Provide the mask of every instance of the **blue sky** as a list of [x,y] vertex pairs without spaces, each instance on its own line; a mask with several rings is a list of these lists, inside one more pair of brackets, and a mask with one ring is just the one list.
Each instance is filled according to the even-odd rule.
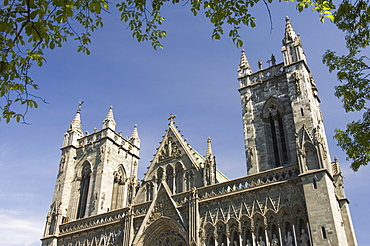
[[[81,114],[83,131],[93,132],[94,127],[100,129],[109,107],[113,106],[117,131],[122,131],[124,136],[130,135],[134,124],[137,124],[142,147],[139,165],[139,179],[143,175],[167,126],[169,113],[177,114],[176,123],[189,143],[204,156],[206,151],[207,137],[211,137],[218,168],[230,178],[236,178],[246,174],[241,113],[236,70],[240,60],[240,52],[225,35],[221,41],[211,41],[212,27],[204,17],[193,17],[187,7],[173,6],[165,8],[166,22],[164,26],[168,33],[168,38],[162,41],[166,49],[154,51],[149,43],[137,43],[116,14],[106,15],[104,28],[93,34],[90,57],[76,52],[77,43],[73,42],[46,54],[47,63],[41,68],[34,68],[32,75],[42,89],[35,92],[49,103],[40,103],[39,109],[30,111],[26,118],[30,125],[0,122],[0,225],[1,245],[13,246],[24,245],[40,245],[46,215],[51,202],[64,134],[74,116],[79,99],[85,101]],[[246,27],[241,30],[246,53],[253,70],[257,70],[257,62],[260,58],[267,67],[267,61],[273,53],[278,62],[282,62],[281,47],[285,24],[285,15],[289,16],[296,32],[300,33],[309,66],[317,83],[332,160],[337,155],[344,173],[346,193],[351,203],[350,207],[359,245],[370,245],[368,238],[369,203],[370,169],[363,166],[357,174],[351,170],[343,152],[336,145],[332,137],[336,128],[344,127],[347,122],[356,119],[357,114],[345,114],[340,101],[333,96],[334,86],[338,84],[334,74],[330,74],[321,61],[322,54],[329,48],[344,52],[343,35],[329,22],[322,24],[317,15],[309,10],[299,14],[292,3],[272,4],[273,30],[271,34],[267,10],[260,2],[251,12],[257,17],[257,29]]]

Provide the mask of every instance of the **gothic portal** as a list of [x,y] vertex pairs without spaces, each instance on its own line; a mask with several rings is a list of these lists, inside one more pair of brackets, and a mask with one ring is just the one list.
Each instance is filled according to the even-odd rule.
[[207,139],[207,151],[203,156],[186,143],[175,124],[175,115],[170,114],[169,125],[144,178],[138,183],[137,170],[141,142],[136,125],[128,138],[115,131],[115,123],[112,106],[109,110],[101,129],[84,135],[82,131],[79,106],[75,117],[65,135],[53,200],[48,213],[42,242],[43,246],[218,246],[319,246],[323,245],[356,246],[357,243],[343,186],[343,178],[336,158],[332,163],[327,143],[316,84],[307,64],[300,40],[287,17],[282,49],[283,63],[277,63],[275,57],[271,57],[272,65],[264,70],[260,64],[258,71],[253,72],[243,49],[238,70],[239,91],[241,95],[247,169],[249,175],[229,181],[217,168],[211,145],[211,139]]

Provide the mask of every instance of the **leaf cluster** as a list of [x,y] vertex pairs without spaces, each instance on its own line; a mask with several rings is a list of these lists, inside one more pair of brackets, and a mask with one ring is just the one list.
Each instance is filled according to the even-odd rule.
[[[29,74],[30,69],[33,65],[42,66],[45,61],[44,54],[44,50],[52,50],[57,47],[61,47],[68,38],[72,37],[80,42],[77,50],[89,54],[87,46],[91,41],[89,37],[91,32],[103,25],[102,19],[100,15],[103,10],[107,10],[109,4],[104,0],[63,1],[53,0],[4,0],[0,8],[0,97],[3,101],[0,104],[0,108],[2,111],[0,118],[8,122],[13,118],[18,122],[24,121],[24,116],[28,109],[38,107],[36,100],[41,99],[34,95],[29,93],[29,89],[38,89],[38,87]],[[24,108],[23,113],[12,109],[17,105]],[[76,31],[73,25],[77,26],[82,31]]]
[[346,0],[340,4],[337,10],[334,14],[335,19],[334,24],[345,33],[345,37],[348,54],[344,55],[338,55],[335,51],[327,50],[323,57],[323,61],[328,67],[330,72],[336,71],[337,77],[341,84],[335,87],[335,95],[342,100],[344,108],[347,112],[351,112],[358,111],[363,113],[362,119],[348,123],[345,130],[337,129],[334,137],[338,140],[338,145],[347,153],[347,159],[352,161],[351,168],[356,171],[362,166],[368,165],[370,161],[370,110],[369,106],[370,98],[370,83],[369,76],[370,72],[369,59],[367,55],[370,37],[370,7],[368,1],[357,1],[353,2]]

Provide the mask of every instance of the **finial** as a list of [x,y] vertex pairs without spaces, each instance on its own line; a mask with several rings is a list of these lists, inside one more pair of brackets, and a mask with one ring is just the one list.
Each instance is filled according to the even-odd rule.
[[175,123],[174,119],[176,118],[176,115],[172,113],[171,113],[169,118],[168,119],[170,122],[170,124],[174,124]]
[[81,111],[82,103],[83,105],[84,101],[80,101],[78,104],[77,113],[80,113]]

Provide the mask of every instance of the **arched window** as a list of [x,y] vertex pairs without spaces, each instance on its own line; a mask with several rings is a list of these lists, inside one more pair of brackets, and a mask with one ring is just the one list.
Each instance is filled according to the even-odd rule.
[[306,165],[306,166],[308,170],[319,169],[319,163],[318,159],[317,152],[313,144],[309,143],[307,143],[303,146],[305,147]]
[[125,182],[126,177],[125,172],[122,166],[119,166],[117,170],[113,173],[113,187],[112,191],[111,210],[113,210],[118,209],[123,207],[124,205],[124,200],[125,196],[124,192]]
[[78,207],[77,214],[77,219],[82,218],[86,215],[85,214],[87,203],[88,194],[90,181],[91,172],[91,168],[89,162],[85,162],[82,167],[80,180],[79,197]]
[[163,176],[163,168],[159,167],[161,168],[158,168],[157,173],[157,180],[158,188],[162,180]]
[[183,168],[181,164],[182,163],[177,163],[175,169],[176,176],[175,180],[176,186],[175,193],[179,193],[183,192]]
[[266,123],[266,137],[267,137],[266,141],[269,147],[269,151],[271,152],[270,156],[270,160],[275,167],[282,166],[288,162],[288,155],[284,124],[283,119],[283,109],[281,105],[277,99],[271,97],[266,103],[263,110],[263,116]]
[[166,168],[166,182],[169,187],[169,188],[173,194],[174,181],[174,178],[173,169],[171,165],[168,165]]

